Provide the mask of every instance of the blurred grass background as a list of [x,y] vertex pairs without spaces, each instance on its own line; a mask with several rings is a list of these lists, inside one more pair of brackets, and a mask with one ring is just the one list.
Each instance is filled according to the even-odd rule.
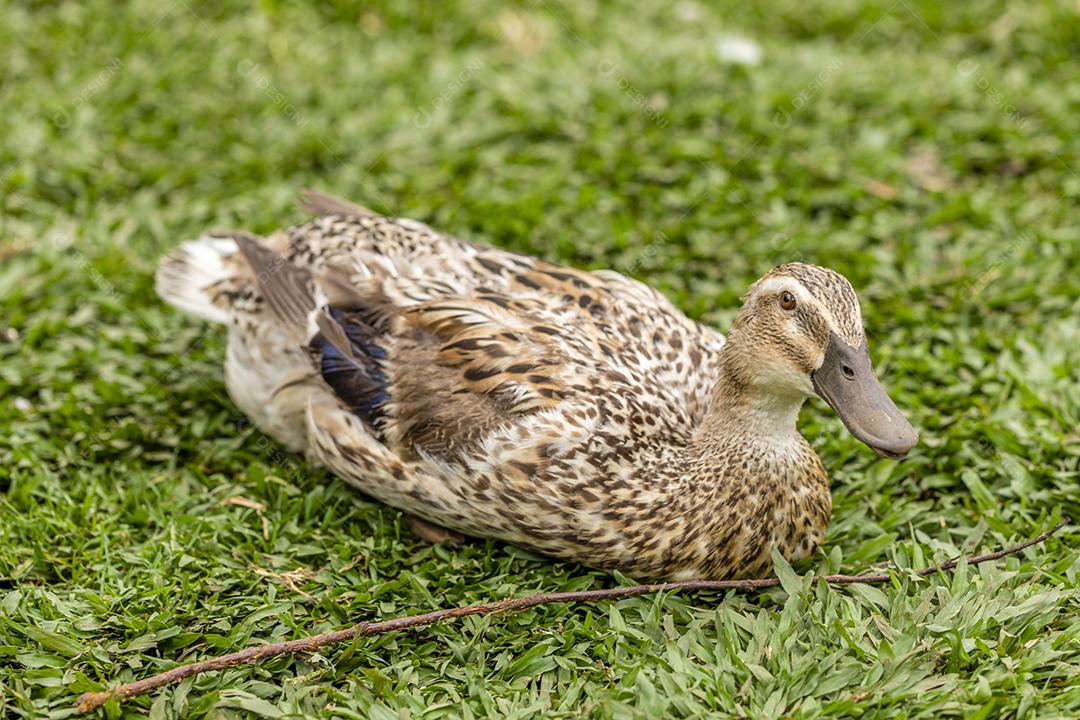
[[[833,475],[835,516],[824,550],[800,571],[856,571],[875,561],[920,565],[1036,533],[1067,512],[1077,517],[1080,398],[1078,155],[1080,8],[1074,3],[803,0],[771,3],[330,2],[0,3],[0,570],[0,716],[66,717],[78,692],[152,674],[172,663],[356,622],[533,591],[600,587],[611,577],[483,541],[452,552],[413,539],[396,511],[371,503],[256,432],[224,396],[223,335],[165,308],[152,291],[152,270],[164,251],[212,226],[266,231],[305,219],[293,204],[299,189],[311,186],[463,236],[582,267],[620,269],[662,289],[691,315],[725,330],[747,285],[775,264],[796,259],[835,267],[856,285],[882,379],[922,433],[922,445],[902,464],[875,458],[818,402],[804,411],[802,427]],[[1075,530],[1018,558],[940,578],[834,591],[808,582],[799,594],[648,597],[592,607],[552,607],[372,639],[319,654],[198,677],[165,692],[105,709],[108,717],[844,717],[1074,718],[1080,711],[1080,633]]]

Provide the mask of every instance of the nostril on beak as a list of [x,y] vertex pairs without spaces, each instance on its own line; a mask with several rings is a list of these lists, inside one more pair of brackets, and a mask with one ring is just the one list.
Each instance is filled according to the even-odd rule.
[[844,375],[847,379],[854,379],[855,373],[853,369],[850,366],[844,365],[841,368]]

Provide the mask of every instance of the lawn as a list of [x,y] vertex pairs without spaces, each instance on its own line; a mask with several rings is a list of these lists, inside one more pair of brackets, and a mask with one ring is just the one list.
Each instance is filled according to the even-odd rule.
[[[540,591],[606,587],[628,581],[485,540],[452,551],[412,537],[399,512],[371,502],[256,431],[227,399],[222,379],[224,332],[176,313],[154,295],[152,273],[161,254],[210,227],[265,231],[306,219],[293,200],[308,185],[472,239],[583,267],[620,269],[661,289],[691,316],[725,330],[747,285],[774,265],[798,258],[844,272],[860,293],[874,360],[885,385],[921,432],[921,445],[901,464],[878,458],[850,436],[823,402],[808,403],[800,425],[833,476],[834,518],[824,547],[799,573],[855,572],[884,560],[912,568],[1031,537],[1068,514],[1080,519],[1080,277],[1080,162],[1080,7],[1073,3],[791,0],[769,4],[493,2],[351,4],[153,2],[19,3],[0,1],[0,529],[0,717],[68,717],[79,693],[147,676],[180,662],[380,618]],[[112,717],[870,717],[1070,718],[1080,716],[1080,539],[1073,525],[1047,543],[1000,562],[917,580],[902,570],[885,586],[832,588],[807,578],[798,592],[667,594],[600,604],[548,606],[508,616],[474,618],[206,675],[99,712]],[[727,60],[737,37],[761,48],[756,65]]]

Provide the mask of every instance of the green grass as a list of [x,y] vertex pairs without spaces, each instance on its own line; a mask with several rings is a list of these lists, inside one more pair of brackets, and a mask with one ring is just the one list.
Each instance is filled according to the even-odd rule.
[[[773,265],[798,258],[838,268],[857,287],[881,377],[922,433],[922,444],[903,464],[875,458],[817,401],[803,413],[802,427],[832,473],[835,515],[825,546],[800,572],[854,571],[887,559],[912,567],[1032,535],[1067,513],[1080,517],[1077,486],[1080,451],[1080,245],[1076,229],[1080,21],[1075,3],[887,1],[793,0],[765,5],[520,3],[355,4],[136,2],[123,11],[102,0],[81,4],[0,4],[0,600],[0,717],[66,716],[79,692],[149,675],[181,661],[379,618],[537,591],[604,587],[612,577],[480,540],[453,552],[413,539],[397,511],[370,502],[254,431],[224,395],[223,335],[167,308],[153,295],[152,271],[164,251],[212,226],[267,231],[305,218],[292,204],[300,187],[316,187],[474,239],[577,265],[623,269],[663,290],[691,315],[725,329],[746,286]],[[206,675],[106,710],[107,717],[647,717],[1076,717],[1080,712],[1080,541],[1073,527],[1048,543],[1002,562],[916,582],[901,573],[886,587],[829,588],[807,581],[801,592],[649,597],[593,606],[555,606],[379,637],[309,656]],[[750,36],[764,48],[760,66],[725,65],[715,51],[722,35]]]

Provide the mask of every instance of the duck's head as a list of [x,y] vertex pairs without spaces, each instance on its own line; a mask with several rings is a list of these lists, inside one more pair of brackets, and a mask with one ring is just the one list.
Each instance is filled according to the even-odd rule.
[[728,341],[740,345],[739,380],[779,399],[819,396],[836,411],[847,428],[855,437],[880,454],[892,458],[902,458],[917,442],[917,433],[894,404],[875,375],[868,352],[859,303],[851,284],[840,274],[827,268],[797,262],[778,266],[752,285]]

